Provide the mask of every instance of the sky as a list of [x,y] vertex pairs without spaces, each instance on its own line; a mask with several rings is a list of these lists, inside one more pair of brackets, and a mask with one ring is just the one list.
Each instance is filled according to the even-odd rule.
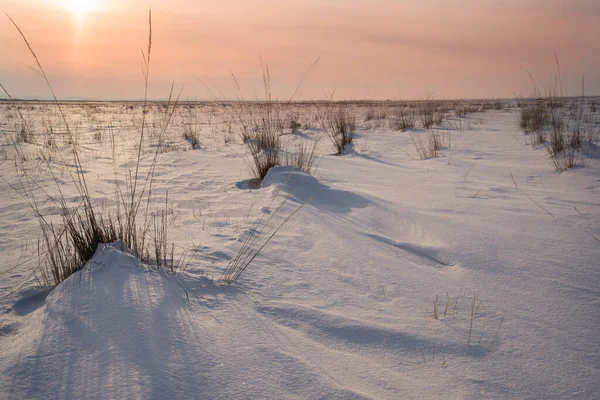
[[[141,65],[141,51],[148,41],[148,9],[152,9],[153,26],[149,94],[152,99],[166,99],[172,83],[183,90],[181,99],[200,100],[219,98],[263,99],[262,66],[269,66],[272,97],[284,100],[289,99],[305,74],[310,71],[294,99],[303,100],[333,98],[347,100],[378,99],[419,99],[432,94],[437,98],[509,98],[531,94],[530,73],[541,86],[552,84],[557,71],[555,53],[559,61],[562,82],[568,95],[580,95],[582,76],[585,80],[585,95],[600,94],[600,1],[589,0],[230,0],[0,0],[0,11],[11,16],[23,31],[40,60],[58,97],[62,99],[135,100],[143,97],[144,87]],[[42,79],[26,66],[35,64],[18,32],[6,15],[0,15],[0,81],[14,98],[49,98],[49,92]],[[233,84],[232,73],[237,77],[240,89]],[[315,67],[310,67],[322,55]]]

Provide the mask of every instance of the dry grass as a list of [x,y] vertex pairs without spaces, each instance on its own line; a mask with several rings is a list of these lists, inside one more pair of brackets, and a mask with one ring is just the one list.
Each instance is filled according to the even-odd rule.
[[416,133],[411,133],[411,137],[414,145],[417,156],[421,159],[427,159],[439,157],[439,150],[450,147],[451,141],[451,137],[448,132],[444,132],[429,130],[423,135]]
[[[303,208],[306,203],[303,203],[278,224],[274,224],[273,220],[287,201],[287,197],[271,212],[262,214],[260,218],[249,231],[240,249],[234,258],[230,262],[219,278],[219,282],[227,286],[231,285],[238,280],[248,267],[285,224],[297,213]],[[267,209],[271,210],[275,201],[279,193],[279,189],[273,197]],[[287,181],[287,177],[283,184],[284,186]]]
[[[26,45],[35,62],[35,71],[41,76],[51,93],[70,146],[70,154],[57,153],[69,176],[69,187],[75,190],[80,200],[75,206],[68,203],[65,191],[55,173],[53,165],[46,159],[46,167],[54,180],[56,193],[50,193],[39,185],[25,170],[21,171],[21,178],[18,186],[8,183],[24,200],[34,212],[41,227],[42,239],[39,248],[40,262],[35,274],[43,285],[55,286],[83,267],[94,254],[99,244],[122,240],[141,260],[150,261],[152,252],[156,257],[153,264],[159,266],[168,265],[167,258],[164,213],[156,219],[150,213],[156,158],[162,146],[157,146],[149,168],[141,168],[143,144],[147,138],[148,130],[146,119],[149,106],[147,99],[152,43],[152,20],[150,12],[148,42],[146,50],[142,52],[143,57],[142,68],[144,77],[145,91],[140,131],[136,151],[137,156],[134,170],[127,175],[125,186],[115,185],[116,209],[107,209],[96,206],[88,186],[75,131],[69,124],[62,106],[57,98],[39,59],[19,26],[11,19]],[[54,203],[60,211],[60,224],[53,222],[43,212],[38,199],[40,195],[47,202]],[[163,137],[173,115],[178,99],[173,99],[171,91],[160,133]],[[22,122],[27,125],[27,119],[19,112]],[[171,260],[171,270],[175,269]]]
[[283,147],[281,137],[284,125],[281,119],[280,109],[272,99],[271,88],[270,75],[268,67],[263,67],[263,79],[266,101],[264,113],[259,121],[255,125],[255,133],[245,142],[252,158],[249,167],[255,180],[259,183],[264,179],[270,168],[281,164],[281,156]]
[[414,110],[409,108],[403,107],[399,107],[396,111],[392,116],[390,122],[390,128],[396,131],[404,131],[408,129],[414,128],[416,125],[416,115]]
[[190,121],[183,121],[183,139],[189,143],[192,149],[200,149],[199,133],[197,129],[197,125]]
[[430,129],[433,125],[437,124],[441,124],[443,120],[443,115],[444,111],[441,106],[435,99],[434,94],[427,94],[424,100],[420,102],[418,108],[417,112],[419,116],[421,125],[425,129]]
[[558,172],[577,167],[578,166],[582,166],[584,163],[584,158],[582,154],[572,148],[568,148],[560,152],[561,153],[551,154],[550,157],[551,163],[555,170]]
[[544,145],[549,153],[551,163],[555,171],[561,171],[583,165],[584,161],[583,150],[598,138],[598,130],[591,112],[587,112],[582,105],[566,97],[562,84],[560,65],[556,57],[556,75],[552,83],[542,90],[534,78],[529,74],[532,84],[532,92],[531,97],[537,99],[533,101],[519,101],[520,111],[517,122],[520,128],[526,133],[532,133],[532,145]]
[[346,102],[341,102],[327,106],[322,111],[320,117],[323,129],[331,139],[335,154],[340,155],[345,150],[347,146],[352,144],[354,140],[356,128],[356,119],[350,104]]
[[[272,136],[267,140],[251,140],[246,143],[251,155],[251,162],[249,163],[249,167],[253,176],[257,183],[261,182],[267,174],[270,168],[281,164],[281,146],[279,136]],[[268,142],[270,143],[267,148],[263,143]]]
[[[528,104],[521,107],[519,116],[518,117],[518,124],[521,129],[526,133],[543,132],[545,124],[546,118],[546,109],[542,103],[535,103],[533,104]],[[540,142],[537,139],[535,144],[542,144],[536,142]]]
[[317,153],[321,138],[318,137],[314,140],[310,140],[304,139],[295,145],[295,151],[286,153],[285,164],[293,168],[298,168],[311,176],[318,165],[318,153]]
[[548,136],[548,140],[544,143],[550,156],[552,166],[554,167],[555,171],[561,171],[583,165],[585,160],[582,152],[594,141],[598,139],[598,127],[592,122],[588,114],[583,111],[583,108],[577,106],[570,112],[566,108],[553,106],[552,103],[549,107],[550,123],[551,128]]

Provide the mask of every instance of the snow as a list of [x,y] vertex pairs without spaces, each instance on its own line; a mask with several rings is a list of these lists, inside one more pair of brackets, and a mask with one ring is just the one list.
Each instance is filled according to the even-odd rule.
[[[36,218],[4,181],[0,181],[0,252],[2,256],[0,318],[0,399],[51,398],[77,399],[116,398],[363,398],[474,399],[491,398],[552,399],[600,397],[600,245],[592,236],[600,237],[600,161],[598,146],[589,149],[585,167],[554,173],[543,148],[531,148],[516,127],[516,108],[467,115],[470,130],[451,132],[451,146],[434,159],[416,160],[409,132],[398,132],[361,122],[353,150],[335,157],[326,139],[320,145],[322,157],[314,176],[284,167],[273,167],[259,188],[250,184],[242,143],[223,143],[225,120],[201,121],[200,149],[193,150],[174,132],[171,151],[159,155],[156,174],[157,199],[168,189],[172,212],[169,236],[179,249],[198,249],[186,271],[177,276],[143,266],[120,243],[101,245],[88,265],[50,292],[36,288],[30,276],[37,237]],[[273,196],[289,199],[275,218],[279,222],[300,205],[307,203],[274,238],[233,287],[219,286],[215,281],[239,249],[249,230],[269,208]],[[109,138],[94,142],[91,127],[81,139],[88,178],[98,203],[112,204],[114,176]],[[106,104],[95,112],[96,125],[110,120],[122,127],[117,139],[119,172],[131,167],[136,132],[124,128],[136,125],[135,115],[118,115],[119,104]],[[24,146],[33,155],[26,165],[43,187],[52,187],[45,165],[35,160],[38,144]],[[0,163],[1,175],[12,184],[19,184],[12,161]],[[285,135],[289,143],[318,135],[318,129],[300,129],[302,135]],[[41,118],[52,108],[41,106],[27,114]],[[437,296],[439,319],[433,318],[433,304]],[[476,313],[471,326],[471,308],[475,294]],[[50,204],[42,205],[47,214],[57,214]]]

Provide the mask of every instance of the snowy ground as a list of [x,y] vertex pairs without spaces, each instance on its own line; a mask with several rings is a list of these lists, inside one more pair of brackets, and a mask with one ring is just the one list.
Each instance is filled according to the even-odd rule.
[[[35,217],[9,185],[20,184],[10,146],[3,145],[0,164],[0,232],[0,398],[116,398],[304,398],[533,399],[600,398],[600,243],[593,237],[600,238],[600,148],[588,148],[585,167],[554,173],[544,147],[533,148],[516,126],[517,108],[472,113],[450,126],[451,146],[434,159],[416,160],[410,132],[391,131],[384,121],[359,122],[357,153],[334,157],[326,137],[320,145],[321,159],[314,176],[280,167],[272,169],[260,189],[247,189],[248,170],[244,147],[219,108],[197,108],[178,111],[167,150],[159,156],[156,173],[157,197],[169,196],[171,214],[170,237],[179,249],[197,249],[188,269],[177,277],[144,267],[118,245],[100,247],[91,263],[49,293],[37,288],[30,275],[35,265],[39,228]],[[98,204],[112,204],[115,176],[131,167],[141,113],[120,103],[95,106],[71,105],[68,112],[79,132],[86,171]],[[216,286],[210,279],[218,277],[275,195],[291,197],[276,217],[281,220],[303,202],[313,199],[282,229],[233,287]],[[54,185],[42,161],[45,139],[41,133],[32,144],[23,143],[26,170],[46,189]],[[55,108],[38,104],[23,112],[42,132],[60,128]],[[311,140],[321,133],[314,122],[285,138],[290,147],[299,139]],[[194,151],[177,130],[189,124],[197,130],[201,148]],[[14,111],[3,108],[3,133],[16,124]],[[161,116],[156,109],[149,114],[155,129],[160,129]],[[113,127],[116,161],[111,148],[109,125]],[[41,205],[47,215],[57,214],[50,203]],[[59,171],[63,161],[54,157],[52,162]],[[438,300],[438,319],[433,318],[436,296]],[[312,114],[307,106],[298,112]]]

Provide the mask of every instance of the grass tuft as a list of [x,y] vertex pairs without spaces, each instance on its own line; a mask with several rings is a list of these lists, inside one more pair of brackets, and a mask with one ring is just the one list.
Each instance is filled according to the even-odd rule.
[[451,143],[451,135],[447,132],[443,132],[432,130],[428,130],[425,136],[415,133],[411,133],[411,136],[418,158],[425,159],[435,158],[439,156],[439,150],[449,148]]
[[340,155],[348,145],[350,145],[354,142],[356,127],[356,120],[349,103],[345,102],[339,102],[341,103],[328,105],[321,114],[321,123],[323,129],[331,139],[333,146],[336,155]]
[[[156,160],[161,148],[160,142],[156,149],[149,168],[144,172],[141,167],[142,157],[142,146],[145,141],[148,129],[146,119],[149,109],[147,98],[152,46],[152,16],[149,10],[149,33],[147,47],[142,53],[142,66],[145,88],[140,134],[137,145],[137,159],[134,171],[129,171],[124,188],[115,184],[116,209],[105,209],[97,206],[88,188],[78,143],[76,131],[70,127],[65,114],[39,59],[25,35],[15,21],[8,17],[21,36],[37,66],[32,68],[44,81],[49,89],[63,125],[71,153],[67,155],[57,152],[57,156],[65,167],[69,176],[68,187],[74,189],[79,200],[76,205],[70,205],[65,194],[66,189],[56,175],[49,156],[45,158],[46,167],[53,178],[58,195],[53,195],[43,188],[22,168],[20,186],[10,185],[24,200],[34,212],[41,227],[42,239],[38,251],[40,262],[34,273],[44,286],[56,286],[83,267],[93,256],[99,244],[122,240],[137,257],[145,261],[151,260],[150,254],[154,253],[156,258],[152,264],[164,267],[167,263],[166,237],[164,214],[154,221],[154,230],[151,222],[153,217],[149,212],[152,201],[153,183]],[[53,203],[60,211],[60,224],[50,221],[49,216],[43,213],[35,192],[41,192],[45,202]],[[164,123],[159,133],[162,138],[169,125],[179,98],[173,99],[173,86],[166,108]],[[23,124],[28,125],[24,116],[19,112]],[[152,245],[150,235],[154,238],[154,251],[150,249]],[[67,163],[66,157],[72,158]],[[114,135],[112,135],[114,152]]]

